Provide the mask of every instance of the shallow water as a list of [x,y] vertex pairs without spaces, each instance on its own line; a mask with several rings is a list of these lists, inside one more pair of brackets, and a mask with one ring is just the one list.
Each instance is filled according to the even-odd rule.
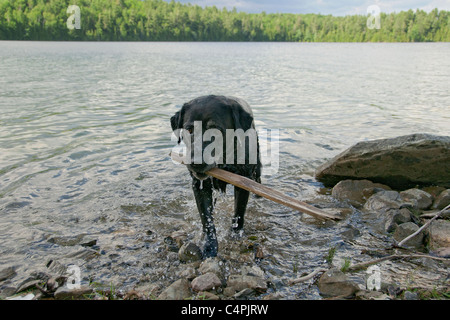
[[[450,44],[314,44],[274,43],[114,43],[0,42],[0,268],[17,265],[17,275],[10,281],[20,284],[33,270],[44,269],[50,260],[81,266],[82,281],[109,284],[125,289],[147,282],[169,284],[183,268],[175,254],[167,251],[163,240],[174,231],[183,230],[188,238],[200,244],[201,228],[186,169],[171,162],[168,155],[173,147],[169,119],[184,102],[201,95],[213,93],[241,97],[253,107],[257,129],[278,129],[280,133],[280,159],[278,172],[263,177],[263,183],[289,195],[324,208],[348,207],[320,192],[321,184],[314,180],[313,174],[316,167],[345,148],[359,141],[420,132],[449,135]],[[336,247],[336,260],[358,256],[363,249],[378,248],[387,244],[387,237],[374,231],[359,211],[352,209],[343,221],[323,223],[264,199],[251,199],[246,217],[245,237],[237,242],[229,238],[232,210],[232,187],[224,195],[219,195],[215,216],[220,248],[219,255],[225,260],[229,273],[237,272],[242,265],[257,263],[284,298],[319,299],[317,289],[307,284],[288,287],[285,282],[323,264],[330,248]],[[53,239],[80,235],[98,240],[93,248],[76,245],[62,245]],[[262,248],[265,257],[255,262],[253,249],[258,246]]]

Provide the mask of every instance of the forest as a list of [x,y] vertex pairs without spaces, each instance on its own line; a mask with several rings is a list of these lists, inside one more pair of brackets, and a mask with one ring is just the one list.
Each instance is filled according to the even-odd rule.
[[[218,8],[214,6],[204,8],[197,5],[183,4],[174,1],[168,2],[160,0],[0,0],[0,40],[109,41],[274,41],[297,42],[405,42],[450,41],[450,12],[435,9],[428,13],[421,10],[412,10],[386,14],[380,13],[379,28],[369,28],[367,21],[370,17],[362,15],[338,16],[316,14],[258,13],[254,14]],[[79,7],[78,16],[67,8],[73,4]],[[77,18],[78,27],[68,25]]]

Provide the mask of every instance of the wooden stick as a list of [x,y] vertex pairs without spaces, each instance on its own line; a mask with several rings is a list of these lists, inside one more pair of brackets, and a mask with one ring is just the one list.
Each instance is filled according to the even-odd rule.
[[424,229],[428,227],[431,223],[445,213],[450,209],[450,205],[448,205],[440,211],[431,219],[421,227],[415,232],[412,234],[408,236],[398,243],[398,246],[401,247],[405,244],[404,243],[418,234]]
[[372,265],[380,263],[384,261],[398,259],[406,259],[423,258],[427,258],[440,261],[444,261],[448,262],[450,259],[446,258],[432,256],[424,254],[394,254],[392,255],[373,260],[356,264],[351,266],[346,270],[351,272],[361,270],[359,269],[364,269]]
[[314,277],[319,273],[325,272],[329,270],[328,269],[322,268],[318,268],[311,273],[302,277],[292,280],[291,280],[287,283],[290,285],[298,284],[297,283],[306,281]]
[[[204,173],[213,177],[261,196],[306,214],[323,219],[339,220],[343,218],[333,214],[325,212],[311,205],[288,196],[278,191],[263,185],[245,177],[218,168],[214,168]],[[184,164],[181,158],[175,153],[171,153],[171,157],[173,161]]]

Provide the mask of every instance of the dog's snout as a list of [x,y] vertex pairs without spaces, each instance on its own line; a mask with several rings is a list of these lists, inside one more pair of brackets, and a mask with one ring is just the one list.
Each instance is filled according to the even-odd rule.
[[189,167],[194,171],[200,172],[204,172],[207,168],[209,166],[205,163],[200,163],[202,164],[190,164]]

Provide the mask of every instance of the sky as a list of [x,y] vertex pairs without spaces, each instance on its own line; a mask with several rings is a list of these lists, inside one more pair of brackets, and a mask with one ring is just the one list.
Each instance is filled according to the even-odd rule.
[[381,12],[388,13],[419,9],[423,10],[428,12],[435,8],[442,10],[450,10],[450,0],[396,0],[392,1],[370,0],[344,0],[340,1],[324,0],[314,0],[310,1],[296,0],[176,0],[177,2],[196,4],[200,6],[215,6],[221,9],[224,7],[231,10],[234,6],[238,11],[242,11],[250,13],[259,13],[263,11],[267,13],[318,13],[327,15],[330,14],[337,16],[360,14],[367,15],[369,6],[377,5]]

